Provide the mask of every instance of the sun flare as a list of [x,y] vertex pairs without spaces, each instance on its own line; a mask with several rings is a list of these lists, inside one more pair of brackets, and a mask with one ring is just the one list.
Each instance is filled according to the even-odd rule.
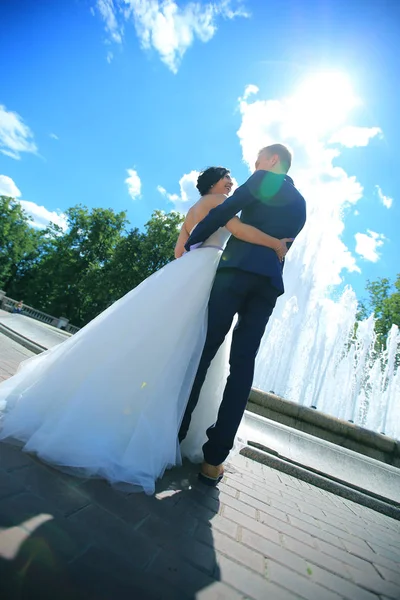
[[322,72],[311,75],[301,83],[289,101],[290,118],[291,126],[303,138],[305,130],[311,136],[319,137],[330,133],[340,126],[344,124],[351,110],[361,103],[356,96],[349,78],[345,73],[331,72]]

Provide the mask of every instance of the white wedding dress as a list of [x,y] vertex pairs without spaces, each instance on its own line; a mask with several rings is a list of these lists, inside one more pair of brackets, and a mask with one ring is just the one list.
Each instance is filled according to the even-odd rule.
[[181,453],[194,462],[202,460],[201,448],[206,439],[206,429],[215,421],[228,371],[229,335],[212,363],[186,439],[179,448],[177,435],[199,362],[206,334],[207,305],[217,266],[229,233],[224,227],[214,234],[199,248],[170,263],[116,302],[71,338],[59,345],[22,363],[16,375],[0,384],[0,439],[22,442],[24,451],[35,453],[46,462],[81,475],[102,477],[114,484],[128,484],[149,494],[154,493],[155,482],[167,468],[181,463]]

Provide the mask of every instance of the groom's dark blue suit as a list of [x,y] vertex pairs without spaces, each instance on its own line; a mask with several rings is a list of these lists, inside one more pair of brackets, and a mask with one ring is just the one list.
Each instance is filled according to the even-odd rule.
[[[233,445],[234,439],[245,409],[253,380],[255,360],[264,331],[277,299],[284,291],[282,276],[283,266],[273,249],[240,241],[232,235],[222,255],[210,297],[208,309],[208,330],[205,345],[179,434],[180,442],[185,438],[190,424],[191,415],[195,407],[210,364],[230,329],[234,316],[238,313],[238,321],[233,334],[230,356],[230,371],[216,423],[207,430],[208,440],[203,448],[205,461],[212,465],[220,465],[226,458]],[[241,221],[277,238],[295,238],[304,226],[306,219],[306,207],[304,199],[295,187],[290,177],[259,169],[222,204],[212,210],[204,220],[197,225],[185,245],[186,249],[205,240],[220,227],[224,225],[241,210]]]

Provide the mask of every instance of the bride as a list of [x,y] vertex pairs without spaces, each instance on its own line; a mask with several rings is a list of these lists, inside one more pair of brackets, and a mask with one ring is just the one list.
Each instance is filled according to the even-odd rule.
[[21,444],[24,451],[34,453],[46,462],[79,475],[103,477],[113,484],[128,484],[149,494],[154,493],[155,482],[167,468],[180,464],[182,455],[197,463],[202,460],[202,446],[206,439],[206,428],[215,421],[227,373],[229,339],[224,343],[212,364],[186,439],[180,448],[177,436],[205,341],[207,302],[222,250],[230,234],[249,242],[274,248],[281,259],[286,253],[286,240],[278,240],[234,218],[196,250],[185,254],[184,246],[192,229],[215,207],[225,200],[233,187],[229,171],[221,167],[211,167],[200,174],[197,184],[201,197],[189,211],[181,230],[175,250],[176,259],[151,276],[107,309],[67,341],[22,363],[14,376],[0,384],[0,439]]

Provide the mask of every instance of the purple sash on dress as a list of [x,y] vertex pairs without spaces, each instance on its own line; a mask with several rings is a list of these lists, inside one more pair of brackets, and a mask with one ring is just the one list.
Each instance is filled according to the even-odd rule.
[[203,248],[211,248],[223,251],[223,248],[219,246],[215,245],[210,245],[204,246],[203,247],[202,242],[195,244],[190,246],[190,251],[197,249],[200,247]]

